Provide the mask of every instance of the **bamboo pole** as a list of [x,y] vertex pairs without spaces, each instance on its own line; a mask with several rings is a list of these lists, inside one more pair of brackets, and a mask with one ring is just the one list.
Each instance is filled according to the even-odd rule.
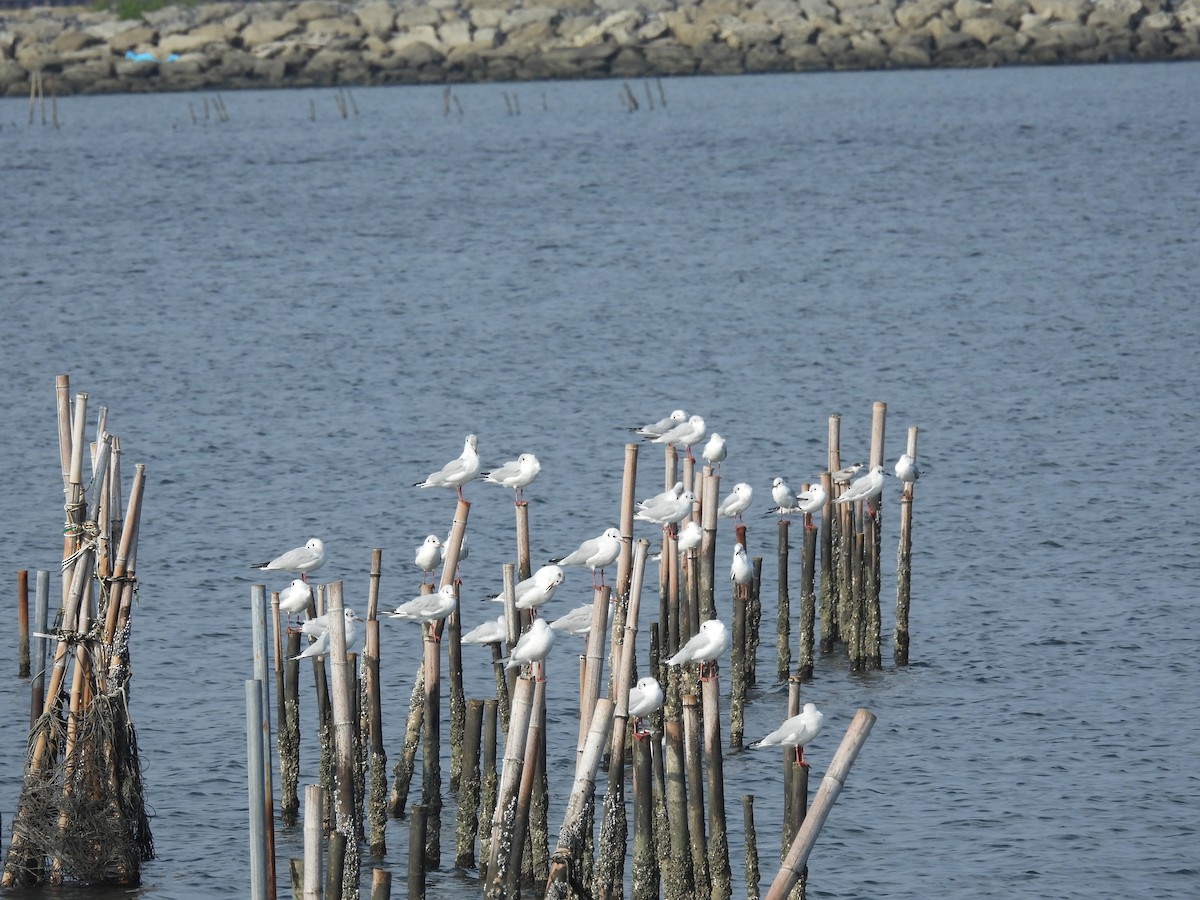
[[704,772],[701,754],[701,735],[699,701],[695,694],[688,693],[682,697],[684,744],[688,799],[686,812],[691,843],[692,866],[696,893],[700,896],[709,896],[711,886],[705,830]]
[[704,493],[702,499],[701,516],[702,538],[700,549],[700,619],[705,620],[715,617],[715,564],[718,500],[720,484],[720,476],[713,471],[711,466],[704,466]]
[[330,873],[330,878],[341,883],[343,896],[354,898],[358,892],[360,856],[355,797],[355,765],[353,699],[353,673],[348,666],[345,629],[342,625],[343,615],[342,582],[336,581],[327,585],[329,625],[329,648],[331,679],[331,703],[335,756],[335,829],[346,840],[342,873]]
[[259,682],[261,701],[259,706],[261,717],[259,727],[262,744],[261,761],[263,770],[261,800],[266,848],[266,874],[267,898],[274,900],[276,879],[274,830],[273,779],[270,752],[271,731],[270,716],[268,658],[268,639],[266,623],[266,612],[267,608],[265,586],[256,584],[251,586],[251,597],[254,679]]
[[627,737],[628,701],[636,654],[635,641],[648,543],[645,539],[638,541],[634,549],[631,564],[629,597],[622,638],[619,643],[620,652],[614,668],[613,695],[615,702],[613,733],[609,749],[609,780],[603,807],[600,845],[601,853],[598,869],[599,896],[605,900],[620,896],[627,845],[627,825],[624,796],[625,754]]
[[287,635],[286,658],[284,665],[283,688],[284,700],[278,728],[278,743],[281,789],[281,821],[286,826],[294,826],[297,821],[300,805],[298,793],[299,771],[300,719],[299,690],[299,662],[296,658],[301,651],[300,644],[301,633],[293,628]]
[[[865,526],[871,531],[866,545],[869,571],[866,581],[869,589],[866,606],[866,644],[864,658],[866,668],[876,670],[881,669],[881,616],[880,605],[881,559],[880,555],[883,495],[875,499],[874,515],[868,515]],[[869,467],[883,466],[885,451],[885,432],[887,405],[884,401],[874,401],[872,409],[872,424],[870,458]]]
[[483,704],[482,769],[480,792],[480,807],[478,821],[481,826],[479,837],[479,880],[481,884],[487,884],[489,879],[490,850],[493,834],[492,824],[497,802],[498,779],[496,762],[498,709],[499,703],[496,699],[486,699]]
[[668,853],[663,857],[665,900],[681,900],[692,895],[696,883],[691,851],[692,843],[688,820],[687,772],[679,685],[681,678],[681,668],[673,667],[669,670],[663,715],[665,805],[666,809]]
[[261,685],[256,678],[245,680],[249,831],[250,851],[250,900],[267,900],[267,843],[263,810],[265,787],[263,780],[263,746],[261,738],[262,701]]
[[790,602],[788,576],[789,548],[788,544],[790,523],[782,518],[778,523],[777,544],[778,597],[777,626],[777,681],[784,681],[790,672],[791,662],[790,629]]
[[[906,666],[909,662],[909,619],[911,595],[911,554],[912,550],[911,535],[913,492],[915,483],[905,483],[900,502],[900,534],[897,555],[897,598],[893,642],[893,660],[897,666]],[[907,435],[907,455],[916,461],[918,428],[910,425]]]
[[[32,641],[32,677],[31,681],[30,724],[31,729],[42,712],[44,701],[47,638],[35,636]],[[36,580],[34,630],[36,635],[45,635],[48,631],[49,595],[49,571],[38,570]]]
[[28,570],[23,569],[18,571],[17,576],[18,661],[18,678],[28,678],[30,674],[29,604],[28,599]]
[[391,880],[392,876],[390,871],[375,867],[372,871],[372,880],[370,892],[370,900],[390,900]]
[[632,900],[657,900],[659,888],[659,873],[654,836],[654,804],[650,739],[634,739],[632,743],[633,769],[633,835]]
[[757,652],[760,642],[762,608],[760,592],[762,581],[763,557],[752,557],[752,578],[747,606],[747,628],[745,662],[746,683],[748,688],[757,684]]
[[719,681],[715,676],[701,681],[705,757],[707,762],[708,837],[708,866],[710,875],[712,900],[729,900],[732,893],[727,824],[726,819],[722,751],[721,746],[719,696]]
[[626,443],[624,449],[624,457],[619,527],[622,538],[622,547],[617,563],[616,586],[616,596],[619,601],[629,595],[633,566],[634,517],[636,497],[636,481],[638,445],[634,443]]
[[577,746],[577,755],[582,755],[592,716],[592,710],[600,693],[600,688],[607,635],[608,609],[610,589],[607,585],[594,588],[592,626],[589,631],[585,661],[585,674],[581,697],[579,738]]
[[474,868],[476,864],[475,843],[479,833],[481,789],[480,757],[484,712],[484,700],[472,699],[467,702],[467,712],[463,746],[463,758],[457,797],[456,838],[455,866],[462,869]]
[[404,815],[410,786],[415,766],[415,758],[423,725],[425,691],[424,687],[425,673],[424,658],[418,665],[411,694],[404,741],[401,752],[393,771],[392,787],[389,796],[389,812],[392,817],[400,818]]
[[[450,791],[456,791],[461,764],[461,748],[465,719],[465,695],[462,682],[461,631],[461,611],[457,601],[454,610],[436,629],[436,635],[439,640],[445,631],[450,686],[449,697],[449,728],[451,748],[450,777]],[[459,499],[445,548],[440,587],[458,583],[456,574],[470,509],[469,501]],[[434,779],[427,784],[431,791],[436,790],[436,797],[425,796],[431,843],[430,863],[436,869],[440,864],[441,796],[440,761],[435,771],[430,766],[425,768],[426,777]],[[439,754],[427,752],[423,754],[423,760]],[[431,682],[427,679],[427,689]]]
[[790,849],[768,892],[766,900],[784,900],[800,877],[817,838],[874,723],[876,717],[868,710],[860,708],[856,713],[818,788],[803,824],[797,833]]
[[407,900],[424,900],[426,887],[426,865],[421,848],[427,847],[429,839],[427,810],[423,804],[415,804],[411,809],[409,840],[409,849],[407,873]]
[[744,842],[745,852],[745,872],[746,894],[747,900],[759,900],[760,896],[759,884],[760,875],[753,805],[754,801],[754,795],[745,793],[742,797]]
[[485,896],[489,898],[505,897],[509,856],[508,851],[511,847],[518,792],[524,760],[525,750],[533,707],[534,683],[528,676],[520,676],[513,694],[509,731],[506,739],[503,763],[492,822],[491,846],[488,855],[489,862],[487,872],[488,879]]
[[[732,621],[730,678],[731,682],[730,697],[730,749],[740,749],[743,743],[744,731],[744,709],[748,679],[747,666],[749,602],[753,584],[732,584]],[[735,526],[735,541],[746,547],[746,527],[742,524]]]
[[543,726],[545,715],[545,677],[534,679],[534,690],[531,713],[525,741],[524,754],[516,797],[516,803],[506,876],[506,893],[511,897],[519,895],[522,870],[522,861],[526,854],[530,817],[530,810],[538,768],[538,758],[543,737]]
[[440,824],[441,800],[440,735],[440,663],[439,642],[436,635],[436,623],[424,624],[423,659],[425,671],[423,721],[421,738],[423,770],[422,787],[422,803],[427,821],[426,842],[424,850],[426,868],[440,868]]
[[369,616],[366,623],[366,636],[363,655],[368,709],[369,767],[367,798],[367,817],[369,825],[369,852],[374,858],[386,854],[387,803],[386,758],[382,727],[382,706],[380,676],[379,641],[379,619]]
[[607,698],[599,698],[594,705],[588,734],[583,753],[578,759],[573,786],[549,872],[545,894],[547,900],[566,897],[572,868],[581,858],[587,801],[593,794],[596,773],[604,751],[613,718],[613,703]]
[[[814,667],[815,623],[816,611],[815,574],[815,562],[818,533],[816,527],[806,527],[802,529],[803,543],[801,566],[801,598],[798,625],[799,647],[796,672],[799,677],[809,679],[813,677]],[[824,572],[821,579],[824,583]]]

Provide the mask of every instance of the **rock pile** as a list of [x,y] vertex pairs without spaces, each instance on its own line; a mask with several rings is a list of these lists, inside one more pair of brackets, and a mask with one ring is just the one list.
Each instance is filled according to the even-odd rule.
[[41,8],[0,12],[0,93],[27,93],[33,72],[54,78],[59,93],[78,93],[611,77],[792,71],[1189,59],[1200,59],[1200,0],[724,0],[367,0],[358,6],[322,0],[216,3],[163,8],[132,21],[84,8]]

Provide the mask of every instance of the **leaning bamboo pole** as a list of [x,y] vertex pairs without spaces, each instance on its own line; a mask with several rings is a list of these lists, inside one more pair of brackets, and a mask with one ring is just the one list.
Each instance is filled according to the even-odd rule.
[[517,794],[520,782],[530,721],[533,709],[534,684],[531,677],[520,676],[513,694],[509,729],[506,740],[503,762],[492,821],[491,845],[488,853],[487,882],[484,895],[489,898],[500,898],[505,896],[517,801]]
[[613,720],[613,702],[607,698],[599,698],[593,707],[592,716],[583,754],[578,759],[573,786],[551,864],[545,894],[547,900],[560,900],[567,895],[572,867],[578,864],[582,854],[583,838],[586,822],[585,809],[594,789],[595,778]]
[[875,721],[875,716],[868,710],[860,708],[856,713],[818,788],[803,824],[797,833],[790,849],[766,896],[766,900],[784,900],[797,882],[818,836]]

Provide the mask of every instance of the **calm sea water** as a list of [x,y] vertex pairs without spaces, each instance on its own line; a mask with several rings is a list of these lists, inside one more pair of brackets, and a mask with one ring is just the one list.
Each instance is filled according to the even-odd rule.
[[[750,481],[764,511],[773,475],[809,481],[823,464],[827,416],[841,413],[845,456],[866,456],[872,400],[889,402],[887,458],[895,460],[909,425],[921,427],[913,561],[912,666],[884,671],[854,677],[839,655],[821,659],[805,694],[826,712],[826,731],[808,753],[819,776],[858,706],[879,717],[809,864],[812,898],[1194,896],[1200,889],[1196,700],[1198,612],[1197,229],[1200,213],[1196,64],[669,80],[653,110],[624,111],[617,82],[455,87],[464,114],[443,115],[440,88],[355,90],[359,115],[342,121],[329,91],[226,94],[230,122],[203,121],[202,96],[63,98],[60,130],[26,126],[23,101],[0,100],[3,297],[0,570],[55,569],[61,523],[53,386],[60,371],[108,410],[127,468],[145,462],[148,480],[141,536],[133,705],[159,857],[144,868],[147,897],[243,897],[248,889],[243,680],[249,673],[249,564],[321,534],[331,553],[320,580],[345,579],[348,603],[364,603],[371,547],[384,548],[383,604],[405,601],[419,584],[411,553],[425,534],[449,529],[454,495],[410,488],[476,432],[488,467],[533,450],[544,463],[530,509],[536,563],[616,523],[624,430],[684,405],[729,439],[724,482]],[[500,565],[514,557],[511,499],[503,489],[473,484],[463,604],[468,626],[495,612],[477,601],[500,586]],[[730,820],[740,822],[739,796],[753,792],[766,881],[782,806],[778,754],[746,752],[724,760]],[[748,740],[783,718],[787,695],[774,680],[774,525],[750,521],[751,554],[766,556],[760,681],[747,712]],[[19,795],[27,699],[10,638],[0,688],[0,811],[7,829]],[[383,667],[389,754],[396,755],[419,648],[415,627],[385,621]],[[568,710],[575,694],[574,648],[565,640],[550,661],[552,709]],[[885,506],[885,633],[890,632],[897,503]],[[551,760],[572,757],[575,722],[564,712],[551,725]],[[432,898],[473,894],[471,878],[448,871],[431,876]],[[572,573],[553,604],[559,614],[590,598],[586,575]],[[491,684],[486,661],[466,647],[468,694],[483,697]],[[553,837],[571,780],[565,761],[551,770]],[[386,864],[403,878],[407,823],[392,823]],[[645,451],[638,494],[659,489],[661,457]],[[741,827],[731,833],[736,894],[743,894]],[[315,772],[310,717],[305,719],[304,782]],[[299,855],[299,832],[280,836],[280,856]],[[518,95],[521,115],[507,115],[503,92]]]

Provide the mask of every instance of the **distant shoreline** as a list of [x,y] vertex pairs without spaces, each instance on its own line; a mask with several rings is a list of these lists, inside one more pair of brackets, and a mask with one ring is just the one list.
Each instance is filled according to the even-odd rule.
[[678,75],[1186,60],[1200,59],[1200,0],[905,0],[631,0],[562,0],[537,6],[538,0],[433,0],[426,2],[371,0],[357,5],[307,0],[300,2],[217,3],[161,8],[130,21],[83,6],[0,10],[0,94],[27,95],[39,72],[43,89],[61,94],[591,78],[637,78]]

